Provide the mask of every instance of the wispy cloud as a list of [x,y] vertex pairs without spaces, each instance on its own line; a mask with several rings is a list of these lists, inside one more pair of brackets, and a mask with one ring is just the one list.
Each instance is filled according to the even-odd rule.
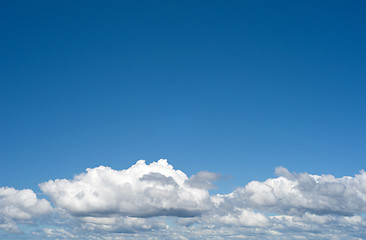
[[208,190],[214,187],[213,182],[220,179],[220,173],[200,172],[190,177],[181,171],[174,169],[165,159],[148,164],[141,160],[129,168],[121,171],[102,166],[87,170],[71,179],[56,179],[40,184],[40,188],[49,198],[51,202],[38,198],[31,189],[17,190],[13,188],[0,188],[0,228],[5,232],[19,233],[23,225],[32,224],[39,230],[22,233],[31,239],[46,238],[85,239],[123,239],[127,233],[135,239],[157,238],[162,239],[213,239],[243,238],[250,239],[292,239],[298,237],[309,239],[361,239],[366,237],[366,222],[363,215],[366,211],[366,173],[362,171],[353,177],[337,178],[331,175],[313,175],[306,173],[291,173],[283,167],[278,167],[275,171],[278,177],[268,179],[262,182],[253,181],[242,187],[235,189],[232,193],[224,195],[210,195]]

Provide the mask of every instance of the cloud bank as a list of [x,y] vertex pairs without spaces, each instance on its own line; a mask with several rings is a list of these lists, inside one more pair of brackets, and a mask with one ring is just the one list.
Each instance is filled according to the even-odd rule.
[[308,173],[290,173],[286,168],[278,167],[275,171],[278,177],[268,179],[262,182],[252,181],[228,194],[210,194],[209,189],[215,188],[214,181],[220,180],[220,174],[203,171],[189,177],[180,170],[176,170],[164,159],[148,164],[142,159],[126,170],[116,170],[103,166],[91,168],[71,179],[62,179],[50,180],[39,185],[47,199],[40,199],[31,189],[19,190],[9,187],[0,187],[0,236],[11,234],[23,234],[25,239],[92,239],[224,239],[236,238],[255,239],[362,239],[366,238],[366,173],[362,171],[353,177],[348,176],[337,178],[331,175],[312,175]]

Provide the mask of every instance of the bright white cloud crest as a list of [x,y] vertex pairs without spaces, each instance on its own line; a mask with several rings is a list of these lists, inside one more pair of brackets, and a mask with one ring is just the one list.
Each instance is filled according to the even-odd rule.
[[291,239],[295,238],[316,239],[362,239],[366,237],[366,222],[362,215],[366,212],[366,173],[362,171],[353,177],[336,178],[330,175],[313,175],[306,173],[291,173],[283,167],[276,168],[277,178],[270,178],[263,182],[253,181],[227,195],[210,195],[208,189],[215,187],[212,182],[219,179],[221,175],[204,171],[189,177],[180,170],[176,170],[164,160],[147,164],[142,159],[128,169],[121,171],[102,166],[87,170],[71,179],[56,179],[40,184],[40,188],[53,204],[53,209],[47,199],[39,199],[32,190],[18,190],[11,188],[0,188],[0,228],[9,232],[19,232],[17,225],[39,222],[45,227],[31,234],[34,239],[52,238],[79,239],[103,239],[107,237],[111,239],[124,239],[126,234],[133,234],[133,239],[147,239],[151,238],[166,239],[227,239],[232,237],[256,239]]
[[160,160],[149,165],[145,165],[145,161],[141,160],[127,170],[117,171],[110,168],[102,166],[92,169],[87,169],[86,173],[77,176],[71,180],[61,179],[40,184],[40,187],[45,194],[49,195],[55,204],[76,216],[98,216],[119,215],[137,217],[167,216],[192,217],[200,214],[204,211],[209,209],[210,201],[208,191],[193,187],[187,183],[188,178],[181,170],[174,170],[172,166],[168,164],[166,160]]

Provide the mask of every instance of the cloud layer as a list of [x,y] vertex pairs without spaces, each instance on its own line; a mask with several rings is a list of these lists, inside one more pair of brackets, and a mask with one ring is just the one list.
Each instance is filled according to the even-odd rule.
[[[3,235],[23,231],[28,239],[60,238],[69,239],[122,239],[126,238],[143,239],[226,239],[235,238],[258,239],[291,239],[295,238],[316,239],[364,239],[366,235],[366,222],[363,216],[366,212],[366,173],[362,171],[353,177],[336,178],[331,175],[313,175],[306,173],[291,173],[283,167],[278,167],[275,171],[278,177],[268,179],[262,182],[253,181],[225,195],[210,195],[208,190],[214,187],[213,182],[220,179],[220,174],[202,171],[190,177],[179,170],[175,170],[165,159],[148,164],[141,160],[126,170],[116,170],[102,166],[87,170],[71,179],[56,179],[40,184],[40,188],[49,200],[39,199],[33,191],[28,189],[22,190],[6,187],[0,188],[0,227]],[[27,232],[25,226],[30,224],[39,228]]]

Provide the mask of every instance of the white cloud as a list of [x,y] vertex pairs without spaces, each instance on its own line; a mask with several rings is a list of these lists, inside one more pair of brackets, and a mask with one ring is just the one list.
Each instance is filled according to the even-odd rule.
[[[364,217],[366,210],[366,173],[362,171],[353,177],[345,177],[337,178],[331,175],[313,175],[306,173],[290,173],[286,168],[280,167],[275,170],[278,177],[261,181],[253,181],[229,194],[223,195],[210,195],[207,189],[214,188],[213,182],[220,178],[220,174],[201,172],[189,177],[180,170],[176,170],[164,160],[147,164],[141,160],[127,169],[121,171],[102,166],[90,169],[72,179],[58,179],[39,184],[40,188],[51,200],[55,207],[53,212],[48,200],[38,198],[32,190],[16,190],[12,188],[0,188],[0,228],[10,232],[21,232],[17,227],[18,223],[32,223],[43,227],[32,233],[38,239],[53,238],[66,239],[217,239],[339,239],[357,240],[366,238],[366,221]],[[47,218],[37,218],[52,211]]]
[[51,180],[45,183],[40,184],[40,187],[43,192],[51,197],[53,203],[58,207],[64,209],[74,216],[83,216],[102,217],[118,215],[118,216],[141,217],[166,216],[190,217],[199,215],[210,208],[210,200],[208,191],[205,189],[201,189],[196,186],[192,187],[187,176],[181,170],[174,170],[172,166],[168,164],[166,160],[160,160],[147,165],[142,159],[128,169],[120,171],[114,170],[108,167],[101,166],[96,168],[90,169],[71,180],[63,179]]
[[331,175],[313,175],[306,173],[292,174],[282,167],[276,169],[276,173],[283,175],[277,178],[268,179],[264,182],[252,181],[244,187],[240,187],[226,197],[230,204],[237,204],[240,206],[248,207],[260,211],[275,213],[295,215],[301,215],[308,212],[309,213],[320,215],[332,214],[348,216],[366,212],[366,173],[363,171],[354,177],[348,177],[336,178]]
[[235,207],[229,211],[215,211],[214,214],[209,215],[205,218],[205,222],[217,225],[226,225],[246,227],[264,227],[270,225],[268,218],[264,214],[255,212],[251,209],[243,209]]
[[36,195],[33,191],[29,189],[21,190],[17,190],[13,188],[5,187],[0,187],[0,228],[12,232],[18,232],[20,231],[16,225],[17,222],[27,222],[31,221],[33,217],[35,217],[51,212],[52,208],[50,204],[47,200],[43,199],[38,199]]

